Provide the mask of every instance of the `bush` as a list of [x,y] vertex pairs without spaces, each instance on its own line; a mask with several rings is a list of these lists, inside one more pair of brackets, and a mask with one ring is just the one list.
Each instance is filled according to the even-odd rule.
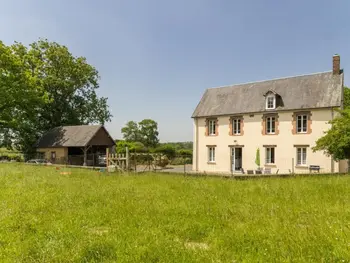
[[172,166],[173,165],[177,165],[192,164],[192,158],[186,157],[177,157],[171,161]]
[[154,150],[155,153],[161,153],[165,155],[168,159],[171,159],[175,158],[176,155],[176,151],[174,147],[170,145],[163,145],[155,149]]
[[1,148],[0,151],[0,160],[13,161],[19,162],[23,162],[24,160],[23,154],[17,152],[6,150],[8,149]]
[[176,154],[177,154],[178,157],[179,155],[185,157],[192,158],[193,154],[193,151],[191,150],[185,149],[182,149],[178,150]]
[[155,162],[154,160],[155,165],[160,167],[162,168],[166,167],[169,163],[169,158],[168,160],[167,156],[163,156],[156,158]]

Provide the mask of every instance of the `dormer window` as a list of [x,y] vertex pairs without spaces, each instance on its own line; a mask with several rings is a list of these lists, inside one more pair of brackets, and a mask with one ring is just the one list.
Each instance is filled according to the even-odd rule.
[[275,109],[276,107],[276,96],[273,94],[269,95],[266,98],[266,109]]

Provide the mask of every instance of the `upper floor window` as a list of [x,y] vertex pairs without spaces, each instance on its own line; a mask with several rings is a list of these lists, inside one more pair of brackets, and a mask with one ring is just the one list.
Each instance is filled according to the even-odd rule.
[[274,116],[270,117],[266,117],[266,134],[275,134],[275,126],[276,126],[275,124],[276,120]]
[[275,109],[276,107],[276,99],[275,95],[270,95],[266,97],[266,109]]
[[241,133],[241,119],[233,119],[232,126],[233,124],[233,134],[236,135],[242,134]]
[[300,133],[306,133],[307,131],[307,117],[309,116],[305,115],[298,115],[297,118],[297,132]]
[[216,127],[217,129],[216,124],[216,120],[209,120],[208,124],[209,126],[209,135],[216,135]]

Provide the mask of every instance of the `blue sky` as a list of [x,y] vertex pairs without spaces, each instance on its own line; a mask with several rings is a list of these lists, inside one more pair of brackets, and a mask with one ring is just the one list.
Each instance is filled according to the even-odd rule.
[[174,1],[160,0],[107,0],[103,1],[71,0],[52,1],[48,0],[2,1],[0,11],[0,39],[7,44],[17,41],[28,44],[41,37],[67,45],[75,56],[85,56],[99,71],[101,77],[99,94],[108,97],[110,108],[114,117],[107,127],[114,138],[121,138],[120,128],[129,120],[139,121],[145,118],[151,118],[158,122],[161,141],[181,141],[192,140],[192,121],[190,117],[206,88],[232,84],[296,75],[327,71],[332,69],[332,55],[338,52],[341,56],[341,65],[345,70],[345,84],[350,85],[350,75],[346,74],[350,64],[350,23],[348,17],[350,1],[296,0],[291,1],[271,0],[246,0],[242,1],[226,0],[178,0]]

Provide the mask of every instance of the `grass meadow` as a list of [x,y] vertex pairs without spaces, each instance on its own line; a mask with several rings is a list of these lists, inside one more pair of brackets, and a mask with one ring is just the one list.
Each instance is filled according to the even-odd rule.
[[238,180],[208,177],[197,177],[178,175],[152,174],[132,175],[113,175],[78,169],[65,169],[57,170],[53,167],[39,167],[20,164],[0,164],[0,262],[270,262],[350,262],[350,176],[324,176],[281,178],[269,178],[253,180]]

